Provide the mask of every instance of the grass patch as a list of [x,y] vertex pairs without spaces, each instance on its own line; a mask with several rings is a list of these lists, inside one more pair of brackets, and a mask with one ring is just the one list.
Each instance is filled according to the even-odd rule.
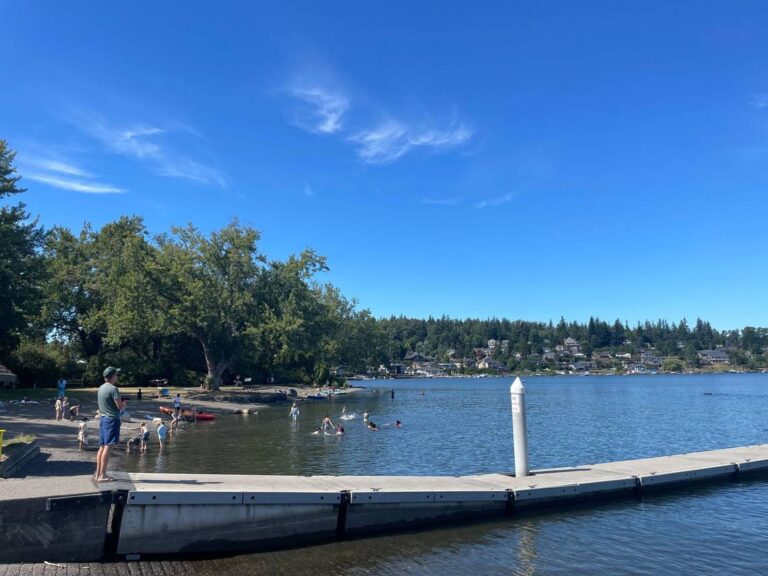
[[23,389],[20,388],[15,390],[6,390],[0,389],[0,401],[19,400],[25,397],[29,398],[31,400],[43,400],[53,398],[55,398],[57,394],[57,388],[51,388]]
[[3,446],[6,447],[11,446],[15,444],[29,444],[33,442],[36,438],[33,434],[19,434],[12,438],[3,441]]
[[[57,389],[53,388],[40,388],[36,389],[0,390],[0,401],[6,402],[14,400],[20,400],[26,397],[30,400],[39,401],[55,401],[57,394]],[[67,390],[67,397],[71,400],[83,397],[96,399],[97,387],[92,390],[77,388],[78,389]]]

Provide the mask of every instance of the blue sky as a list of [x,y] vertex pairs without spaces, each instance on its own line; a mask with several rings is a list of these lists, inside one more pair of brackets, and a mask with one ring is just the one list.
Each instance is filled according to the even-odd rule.
[[765,214],[768,171],[768,6],[765,2],[644,1],[416,3],[286,2],[76,2],[0,0],[0,35],[3,39],[0,133],[18,153],[17,163],[28,189],[23,199],[46,227],[58,224],[77,229],[87,220],[97,226],[126,214],[142,214],[153,233],[190,222],[209,232],[236,217],[262,231],[262,250],[280,259],[309,246],[328,258],[331,271],[323,276],[376,315],[438,316],[586,321],[591,314],[609,320],[704,318],[720,329],[768,324]]

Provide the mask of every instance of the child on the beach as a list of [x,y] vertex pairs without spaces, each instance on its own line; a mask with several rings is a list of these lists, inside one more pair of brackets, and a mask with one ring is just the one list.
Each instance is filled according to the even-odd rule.
[[78,451],[82,451],[87,448],[88,444],[88,431],[87,422],[88,418],[84,417],[78,426]]
[[57,398],[54,405],[55,409],[55,419],[58,421],[62,419],[62,402],[61,398]]

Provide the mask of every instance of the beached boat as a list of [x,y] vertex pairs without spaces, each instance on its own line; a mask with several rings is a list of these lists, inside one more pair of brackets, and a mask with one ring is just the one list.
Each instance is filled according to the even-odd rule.
[[[198,411],[195,415],[191,410],[181,410],[181,416],[186,419],[191,419],[195,418],[199,421],[211,421],[215,419],[215,415],[211,413],[203,412]],[[162,413],[170,415],[176,411],[172,408],[167,407],[163,406],[160,406],[159,409]]]

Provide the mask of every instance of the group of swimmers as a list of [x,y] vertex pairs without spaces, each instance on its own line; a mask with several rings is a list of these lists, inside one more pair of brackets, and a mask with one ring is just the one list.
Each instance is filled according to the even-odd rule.
[[[319,427],[310,434],[317,435],[323,434],[340,436],[345,434],[345,429],[342,423],[334,424],[329,415],[327,413],[322,420]],[[372,431],[378,431],[380,428],[370,418],[369,412],[366,408],[363,413],[363,421],[368,429]],[[297,422],[300,412],[296,403],[294,402],[291,407],[289,413],[289,417],[294,423]],[[357,417],[353,414],[348,414],[346,410],[346,406],[344,406],[339,420],[351,420]],[[396,420],[394,424],[395,428],[401,428],[402,424],[400,420]],[[385,424],[384,427],[388,427],[392,424]]]

